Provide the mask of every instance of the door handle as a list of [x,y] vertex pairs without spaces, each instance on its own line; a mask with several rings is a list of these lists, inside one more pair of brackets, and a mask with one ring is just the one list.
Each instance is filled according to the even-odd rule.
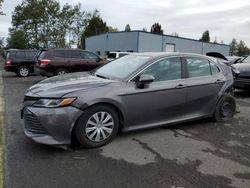
[[216,84],[223,83],[225,81],[223,80],[217,79],[215,82]]
[[188,86],[184,84],[180,84],[178,85],[174,88],[179,89],[184,88]]

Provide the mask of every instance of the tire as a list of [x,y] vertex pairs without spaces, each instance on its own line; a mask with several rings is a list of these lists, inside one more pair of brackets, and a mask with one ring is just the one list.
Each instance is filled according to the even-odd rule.
[[230,120],[234,115],[236,111],[236,103],[234,97],[229,94],[224,94],[218,102],[215,110],[214,117],[215,121],[220,122],[224,122]]
[[64,68],[60,68],[55,71],[55,76],[60,75],[68,74],[70,72],[66,69]]
[[106,105],[98,105],[91,107],[85,111],[83,115],[80,118],[76,125],[75,131],[75,135],[78,142],[83,146],[90,148],[94,148],[102,146],[106,144],[112,140],[116,135],[118,131],[119,125],[119,119],[117,113],[113,108]]
[[25,77],[29,76],[30,72],[30,67],[28,66],[23,65],[23,66],[18,67],[16,74],[20,77]]

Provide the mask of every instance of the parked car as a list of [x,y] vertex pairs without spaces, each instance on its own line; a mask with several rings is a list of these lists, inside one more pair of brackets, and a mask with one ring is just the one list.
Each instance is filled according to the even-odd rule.
[[243,60],[238,63],[233,65],[236,69],[238,69],[240,73],[239,74],[235,80],[234,86],[236,87],[234,88],[241,89],[250,89],[250,56],[248,56],[243,59]]
[[126,55],[131,54],[130,52],[109,52],[108,57],[107,55],[107,60],[110,61],[117,59]]
[[55,48],[51,49],[45,50],[41,52],[38,58],[38,63],[36,64],[36,68],[37,68],[41,75],[50,77],[53,76],[57,75],[61,75],[72,72],[86,71],[90,71],[94,69],[107,63],[108,62],[97,55],[91,52],[79,49],[76,49]]
[[213,117],[218,121],[226,121],[233,117],[235,110],[235,100],[232,95],[233,91],[233,78],[231,67],[214,58],[206,56],[194,54],[176,53],[144,53],[138,54],[128,55],[113,61],[90,73],[79,73],[53,77],[42,81],[31,87],[26,92],[22,112],[25,125],[25,134],[36,142],[51,145],[66,145],[71,143],[73,137],[81,144],[87,147],[98,147],[107,143],[117,134],[118,130],[125,131],[129,131],[166,125],[209,117]]
[[37,56],[39,52],[40,51],[34,50],[20,50],[14,49],[12,50],[7,50],[5,53],[5,70],[9,72],[13,72],[17,74],[18,76],[22,77],[26,77],[30,75],[30,73],[34,73],[34,64],[35,64],[37,60]]

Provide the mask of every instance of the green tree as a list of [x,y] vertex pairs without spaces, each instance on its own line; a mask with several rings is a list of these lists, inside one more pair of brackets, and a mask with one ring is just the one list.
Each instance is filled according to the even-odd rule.
[[2,11],[2,4],[4,0],[0,0],[0,15],[4,15],[4,13]]
[[123,31],[127,32],[131,31],[130,25],[128,23],[125,27],[125,30]]
[[4,47],[4,37],[3,37],[1,38],[0,39],[0,49]]
[[205,42],[210,42],[210,38],[209,31],[207,30],[205,31],[204,31],[201,38],[200,37],[200,41]]
[[15,7],[15,10],[12,16],[12,29],[17,30],[21,30],[25,32],[26,36],[29,40],[29,47],[32,48],[57,47],[61,47],[70,46],[75,43],[79,48],[81,41],[81,36],[89,20],[90,14],[82,10],[81,4],[79,3],[74,6],[67,4],[67,3],[61,7],[59,2],[55,0],[23,0],[21,4]]
[[239,56],[248,55],[250,53],[250,49],[246,46],[244,41],[240,40],[239,44],[237,46],[237,55]]
[[147,32],[147,28],[145,27],[141,30]]
[[230,55],[237,55],[237,48],[238,44],[236,39],[234,37],[229,45],[230,45]]
[[112,26],[108,26],[108,32],[115,32],[119,31],[118,28],[113,28]]
[[154,23],[151,27],[151,33],[163,34],[163,31],[160,24],[158,23]]
[[28,47],[28,39],[26,37],[25,33],[21,30],[12,30],[14,31],[10,31],[10,36],[11,37],[7,38],[7,47],[10,48],[23,49],[27,49]]
[[85,38],[91,36],[100,34],[105,33],[109,31],[109,29],[106,23],[107,22],[104,22],[100,16],[99,11],[97,10],[95,10],[90,19],[88,22],[87,26],[86,26],[85,30],[82,35],[82,47],[85,48]]

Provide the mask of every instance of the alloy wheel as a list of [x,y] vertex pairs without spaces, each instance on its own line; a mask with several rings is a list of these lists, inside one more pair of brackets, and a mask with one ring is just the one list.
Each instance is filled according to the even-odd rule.
[[23,77],[25,77],[29,75],[29,69],[26,67],[21,67],[19,70],[19,74]]
[[114,127],[114,121],[113,117],[107,112],[105,112],[101,111],[103,112],[98,112],[92,115],[88,120],[86,124],[85,131],[85,133],[88,139],[94,142],[100,142],[105,140],[108,138],[109,138],[113,131]]

